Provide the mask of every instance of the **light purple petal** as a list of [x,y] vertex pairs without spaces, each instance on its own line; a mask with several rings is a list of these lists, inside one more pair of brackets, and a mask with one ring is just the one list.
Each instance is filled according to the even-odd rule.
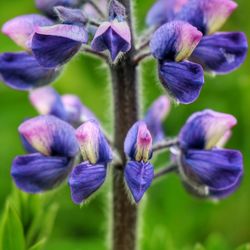
[[101,187],[105,180],[107,171],[106,166],[100,164],[98,165],[92,165],[85,162],[86,163],[82,163],[74,168],[70,176],[69,180],[69,184],[71,191],[71,195],[72,199],[75,204],[80,204],[83,202],[91,195]]
[[196,28],[189,24],[181,21],[174,21],[165,24],[156,30],[151,39],[150,44],[151,51],[153,55],[156,59],[161,60],[182,61],[186,59],[190,56],[202,37],[202,33],[196,29]]
[[54,81],[59,74],[61,69],[56,69],[52,68],[50,69],[42,67],[33,56],[25,52],[16,52],[14,53],[6,53],[0,54],[0,77],[5,83],[7,85],[12,88],[20,90],[27,90],[43,86],[48,84]]
[[215,34],[203,37],[203,38],[192,54],[191,59],[192,60],[202,65],[205,70],[215,73],[220,74],[224,74],[232,71],[236,69],[245,61],[247,53],[248,48],[248,44],[247,39],[244,33],[236,32],[225,32],[221,33],[215,33]]
[[183,161],[182,162],[183,166],[184,182],[191,187],[194,192],[196,191],[198,195],[203,196],[207,196],[215,198],[222,198],[232,193],[238,187],[242,177],[243,173],[243,167],[242,156],[240,152],[235,150],[188,150],[183,157]]
[[10,20],[3,25],[2,30],[3,33],[8,36],[18,45],[27,50],[31,50],[31,45],[30,43],[36,27],[39,26],[46,26],[53,25],[53,22],[49,19],[41,15],[35,14],[31,14],[29,15],[25,15],[16,17]]
[[231,131],[232,127],[236,125],[237,121],[232,115],[217,112],[210,110],[206,110],[199,112],[195,113],[189,118],[184,126],[181,131],[179,136],[179,140],[182,148],[187,149],[189,148],[194,149],[210,149],[218,145],[216,143],[220,143],[222,138],[230,131]]
[[74,129],[67,123],[53,116],[47,115],[43,115],[45,116],[40,116],[27,120],[20,125],[18,130],[21,135],[27,140],[29,144],[39,152],[47,156],[60,156],[73,157],[77,154],[78,150],[78,146],[74,132]]
[[88,161],[92,164],[104,163],[107,164],[108,162],[112,160],[112,152],[110,147],[100,128],[98,123],[94,120],[89,120],[79,127],[76,131],[76,137],[78,141],[84,161]]
[[59,94],[51,87],[46,87],[38,88],[31,91],[30,90],[29,98],[32,104],[37,110],[41,115],[53,115],[63,120],[67,120],[67,114],[65,110]]
[[150,132],[152,136],[154,143],[164,139],[164,133],[162,125],[163,120],[166,118],[170,110],[170,101],[168,97],[166,96],[161,96],[155,100],[148,110],[145,116],[144,121],[145,121]]
[[42,155],[38,153],[28,155],[15,157],[12,165],[11,174],[17,187],[22,190],[29,193],[37,193],[49,190],[54,188],[64,181],[68,175],[71,169],[71,162],[68,158],[64,157],[49,157]]
[[147,127],[146,123],[143,121],[139,121],[134,124],[128,132],[124,143],[124,150],[127,156],[131,159],[137,161],[142,161],[147,162],[152,156],[152,138],[150,132]]
[[101,24],[97,30],[91,45],[94,50],[99,51],[109,50],[112,60],[114,61],[120,52],[126,52],[130,50],[131,46],[131,36],[130,29],[127,23],[128,22],[119,22],[115,19],[114,21],[110,22],[105,22]]
[[37,28],[32,40],[32,50],[35,56],[39,63],[45,67],[56,67],[64,64],[70,60],[79,50],[83,43],[87,43],[88,39],[88,34],[83,26],[63,24],[59,24],[54,26],[44,27],[39,27]]
[[199,65],[188,61],[178,62],[171,62],[165,61],[159,64],[159,77],[163,86],[172,97],[179,102],[184,104],[188,104],[194,102],[199,96],[202,87],[204,83],[204,75],[202,67]]
[[128,162],[125,168],[125,174],[124,172],[126,182],[128,187],[129,188],[134,199],[137,204],[142,198],[144,194],[150,186],[154,177],[154,171],[153,167],[150,162],[145,163],[141,162],[132,161]]

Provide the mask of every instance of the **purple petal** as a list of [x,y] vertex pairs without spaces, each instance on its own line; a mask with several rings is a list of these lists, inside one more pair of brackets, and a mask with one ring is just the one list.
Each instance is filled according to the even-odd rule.
[[81,3],[81,1],[79,0],[35,0],[37,8],[39,9],[48,15],[54,17],[56,16],[54,11],[54,7],[59,6],[69,7],[74,8],[80,7]]
[[203,34],[211,34],[215,32],[220,29],[227,19],[235,9],[237,5],[234,1],[228,0],[189,0],[189,2],[184,6],[176,18],[184,21],[188,22],[199,29]]
[[26,192],[31,193],[37,193],[48,190],[52,189],[57,186],[63,181],[65,180],[71,169],[71,163],[69,159],[65,157],[47,157],[42,155],[38,153],[23,156],[19,156],[15,158],[12,165],[11,174],[18,188]]
[[188,104],[194,102],[199,96],[202,87],[204,83],[204,75],[202,67],[199,65],[188,61],[178,62],[171,62],[165,61],[160,63],[159,68],[159,77],[164,87],[171,96],[179,102],[184,104]]
[[111,21],[115,19],[119,20],[121,23],[121,21],[125,21],[126,17],[126,9],[123,4],[122,5],[119,1],[115,0],[111,0],[109,4],[109,20]]
[[152,138],[150,132],[147,127],[146,123],[143,121],[139,121],[134,124],[128,132],[124,143],[124,150],[127,156],[128,156],[133,160],[138,161],[142,161],[147,162],[152,156]]
[[87,43],[88,39],[88,34],[83,26],[63,24],[58,24],[58,25],[46,27],[37,27],[36,32],[33,37],[32,42],[32,50],[35,56],[39,63],[45,67],[57,67],[58,65],[62,65],[69,61],[79,50],[83,43]]
[[112,160],[112,152],[110,147],[100,128],[98,123],[94,120],[89,120],[79,127],[76,131],[76,137],[78,141],[84,161],[88,161],[92,164],[105,163],[105,164]]
[[59,74],[59,69],[50,69],[42,67],[36,60],[33,56],[27,53],[23,52],[16,53],[6,53],[0,54],[0,77],[9,87],[20,90],[27,90],[35,88],[46,85],[54,81]]
[[168,97],[166,96],[160,96],[159,98],[155,100],[153,104],[151,105],[146,114],[144,120],[145,121],[150,132],[152,136],[154,143],[164,139],[165,136],[164,133],[162,125],[163,120],[165,119],[168,114],[170,110],[170,101]]
[[175,21],[164,24],[156,30],[151,39],[150,44],[151,51],[154,57],[159,60],[182,61],[186,59],[190,56],[202,37],[202,33],[196,29],[196,28],[189,24],[181,21]]
[[39,114],[46,115],[53,115],[63,120],[67,120],[67,114],[65,110],[59,94],[51,87],[41,87],[43,88],[38,88],[31,91],[29,97],[30,100],[32,104],[37,110]]
[[73,95],[63,95],[61,99],[62,99],[62,102],[67,113],[67,120],[72,124],[78,127],[79,126],[84,122],[91,119],[97,120],[96,116],[86,107],[85,107],[77,96]]
[[191,59],[192,60],[202,65],[204,69],[211,72],[220,74],[224,74],[232,71],[236,69],[243,63],[246,58],[248,47],[247,39],[244,33],[236,32],[228,33],[225,32],[221,33],[216,33],[216,34],[203,37],[203,38],[192,54]]
[[141,162],[129,161],[131,162],[128,162],[125,169],[125,174],[124,172],[126,182],[129,188],[136,203],[138,203],[142,198],[144,194],[150,186],[154,177],[154,171],[153,167],[150,162],[145,163]]
[[91,45],[94,50],[99,51],[109,50],[112,60],[114,61],[119,53],[120,52],[126,52],[130,50],[131,46],[131,36],[130,29],[127,23],[128,22],[119,22],[115,19],[114,21],[110,22],[103,22],[97,30]]
[[[95,9],[91,3],[86,2],[83,6],[84,15],[85,13],[89,18],[94,19],[100,19],[100,13]],[[100,9],[106,9],[107,7],[107,0],[98,0],[98,5]]]
[[32,145],[30,145],[30,144],[22,134],[20,134],[20,138],[23,146],[26,152],[29,153],[37,153],[37,150],[32,147]]
[[182,148],[186,149],[190,148],[193,149],[210,149],[216,146],[224,137],[226,135],[231,131],[232,127],[236,125],[237,121],[232,115],[217,112],[210,110],[203,110],[205,111],[195,113],[189,118],[184,126],[181,131],[179,136],[179,140]]
[[39,152],[45,155],[50,156],[60,156],[73,157],[77,154],[78,150],[78,145],[74,133],[74,129],[67,123],[53,116],[47,115],[43,115],[45,116],[40,116],[27,120],[19,126],[19,131],[22,136],[27,140],[29,144]]
[[16,17],[10,20],[3,25],[2,30],[3,33],[8,36],[18,45],[27,50],[30,50],[30,42],[34,33],[35,28],[38,26],[46,26],[53,25],[53,22],[47,18],[43,16],[36,14],[31,14],[29,15],[25,15]]
[[[193,192],[196,188],[196,191],[202,196],[207,196],[215,198],[222,198],[231,194],[238,187],[242,177],[243,173],[243,169],[242,156],[240,152],[235,150],[218,150],[188,150],[185,155],[182,162],[183,166],[183,172],[186,177],[184,177],[184,181],[193,188]],[[204,190],[200,194],[199,191]]]
[[106,166],[99,164],[101,165],[92,165],[85,162],[84,162],[74,168],[70,176],[69,180],[69,184],[71,191],[71,195],[72,199],[75,204],[79,204],[86,200],[89,196],[99,189],[102,184],[104,183],[106,176],[107,171]]

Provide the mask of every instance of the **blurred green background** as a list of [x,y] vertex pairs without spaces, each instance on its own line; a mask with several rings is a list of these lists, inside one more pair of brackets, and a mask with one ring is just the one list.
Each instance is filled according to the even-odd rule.
[[[142,213],[140,219],[143,225],[140,229],[140,237],[143,250],[163,250],[190,249],[198,242],[215,250],[234,249],[239,245],[250,241],[250,69],[250,63],[249,58],[240,69],[226,76],[206,77],[206,83],[199,99],[193,105],[173,105],[171,113],[164,124],[168,135],[172,136],[176,135],[188,116],[193,112],[207,108],[232,114],[238,119],[238,123],[228,147],[239,149],[243,152],[245,165],[245,177],[241,187],[235,194],[219,203],[197,200],[186,193],[176,176],[170,176],[160,181],[148,190],[146,198],[141,206]],[[107,206],[109,199],[109,181],[102,190],[89,202],[81,208],[72,203],[67,185],[62,187],[54,193],[55,199],[60,206],[54,229],[45,250],[100,250],[105,249],[106,243],[107,214],[110,210]],[[106,69],[98,60],[80,55],[70,62],[65,69],[64,73],[54,85],[60,93],[71,93],[78,94],[86,105],[91,108],[101,120],[105,128],[111,133],[112,127],[110,100],[110,88]],[[10,168],[13,157],[24,153],[17,132],[17,127],[24,118],[37,115],[28,100],[26,92],[20,92],[10,89],[0,82],[0,213],[3,209],[4,203],[12,188],[12,183],[10,175]],[[150,61],[143,64],[141,71],[143,76],[142,80],[143,110],[145,111],[150,104],[162,91],[156,77],[155,62]],[[8,0],[0,0],[0,26],[9,19],[18,15],[37,12],[34,5],[33,1]],[[222,29],[228,31],[239,30],[244,31],[250,37],[250,27],[249,16],[250,2],[245,0],[238,0],[239,8]],[[143,29],[145,14],[154,0],[135,0],[138,32]],[[0,33],[0,52],[20,50],[14,43]],[[163,155],[161,161],[156,161],[161,164],[167,156]]]

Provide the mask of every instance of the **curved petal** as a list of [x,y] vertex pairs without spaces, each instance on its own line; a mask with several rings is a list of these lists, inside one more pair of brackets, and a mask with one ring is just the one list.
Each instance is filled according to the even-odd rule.
[[224,74],[232,71],[236,69],[243,63],[245,59],[247,54],[248,46],[247,39],[244,33],[238,32],[223,32],[217,33],[213,35],[205,36],[201,41],[194,51],[191,57],[191,60],[202,65],[205,70],[215,73],[220,74]]
[[115,19],[114,21],[110,22],[103,22],[97,30],[91,45],[94,50],[99,51],[109,50],[109,51],[111,55],[111,59],[114,61],[119,53],[120,52],[126,52],[130,50],[131,46],[131,35],[129,27],[127,23],[128,22],[119,22]]
[[124,146],[124,150],[127,156],[136,161],[142,161],[147,162],[152,156],[152,138],[150,133],[145,122],[143,121],[139,121],[134,124],[129,130],[125,139]]
[[243,167],[242,156],[240,152],[235,150],[219,150],[215,149],[213,150],[189,150],[186,152],[182,162],[183,172],[187,177],[183,180],[189,185],[195,189],[195,187],[204,187],[207,192],[202,195],[217,198],[221,198],[226,196],[232,193],[238,186],[243,174]]
[[47,115],[43,115],[45,116],[40,116],[27,120],[20,125],[18,129],[20,133],[28,142],[31,146],[41,153],[48,156],[59,156],[74,157],[78,152],[78,144],[75,137],[74,133],[74,129],[67,123],[53,116]]
[[58,69],[50,69],[42,67],[33,56],[25,52],[17,52],[15,53],[6,53],[0,54],[0,77],[5,83],[7,85],[12,88],[20,90],[27,90],[35,88],[46,85],[54,81],[59,74],[60,70]]
[[64,64],[70,60],[79,50],[83,43],[87,43],[88,39],[88,34],[83,26],[63,24],[53,25],[55,26],[43,27],[37,27],[34,35],[32,41],[32,50],[38,62],[45,67],[56,67]]
[[206,110],[199,112],[195,113],[188,119],[186,123],[183,127],[180,132],[179,138],[180,144],[183,149],[189,149],[187,148],[196,149],[210,149],[214,147],[219,143],[221,143],[221,139],[225,139],[224,135],[228,135],[232,128],[236,125],[237,121],[232,115],[221,113],[210,110]]
[[43,88],[38,88],[31,91],[29,97],[30,100],[32,104],[37,110],[40,114],[45,115],[53,115],[63,120],[67,120],[67,114],[65,110],[59,94],[51,87],[41,87]]
[[148,110],[144,118],[144,122],[145,121],[150,132],[152,136],[154,143],[164,139],[164,133],[162,125],[163,120],[165,119],[168,114],[170,110],[170,101],[168,97],[166,96],[161,96],[155,100]]
[[31,14],[29,15],[25,15],[16,17],[10,20],[3,25],[2,30],[3,33],[8,36],[18,45],[27,50],[30,50],[30,42],[34,33],[36,27],[39,26],[46,26],[53,25],[53,22],[49,19],[41,15],[35,14]]
[[15,157],[12,165],[11,174],[18,188],[26,192],[31,193],[37,193],[45,191],[52,189],[57,186],[63,181],[65,180],[71,169],[71,164],[69,159],[65,157],[49,157],[42,155],[38,153],[28,155]]
[[106,177],[107,171],[106,166],[99,164],[101,165],[92,165],[85,162],[84,162],[74,168],[70,176],[69,180],[69,184],[71,192],[71,196],[73,201],[75,204],[79,204],[83,202],[92,194],[99,189],[104,182]]
[[124,174],[127,185],[130,190],[135,201],[137,203],[141,200],[144,194],[150,186],[154,177],[154,171],[153,167],[150,162],[145,163],[141,162],[129,161],[126,166]]
[[150,44],[151,51],[154,57],[159,60],[182,61],[186,59],[190,56],[202,37],[202,33],[196,29],[196,28],[189,24],[181,21],[173,21],[163,25],[159,28],[156,31],[153,35]]
[[188,104],[194,102],[198,97],[200,93],[202,87],[204,83],[204,75],[202,67],[200,65],[186,61],[180,62],[171,62],[166,61],[160,62],[159,69],[159,77],[164,87],[168,92],[171,96],[179,102],[184,104]]
[[92,164],[104,163],[106,164],[112,160],[112,152],[110,147],[100,128],[98,123],[94,120],[89,120],[80,126],[76,131],[76,137],[80,146],[81,151],[84,161],[88,161]]
[[32,147],[32,145],[30,145],[30,144],[22,134],[20,134],[20,138],[23,146],[26,152],[29,153],[37,153],[37,150]]

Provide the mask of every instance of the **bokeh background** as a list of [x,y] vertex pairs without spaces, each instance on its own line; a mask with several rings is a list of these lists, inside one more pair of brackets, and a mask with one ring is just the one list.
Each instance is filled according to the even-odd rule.
[[[188,116],[196,111],[209,108],[219,111],[233,114],[238,120],[238,124],[227,147],[239,149],[244,153],[245,175],[242,185],[234,195],[218,203],[198,200],[188,195],[182,187],[178,178],[173,175],[163,179],[149,189],[142,205],[141,221],[143,225],[140,229],[140,237],[143,250],[162,250],[191,249],[198,242],[213,250],[228,250],[250,241],[250,62],[249,57],[244,65],[238,70],[228,75],[214,77],[206,76],[206,83],[199,99],[193,105],[173,105],[171,112],[164,124],[168,136],[176,135]],[[105,249],[106,243],[107,214],[109,210],[107,204],[109,200],[109,181],[100,192],[89,202],[81,208],[73,204],[70,198],[69,190],[66,184],[53,193],[54,198],[60,206],[52,234],[45,248],[47,250],[100,250]],[[84,103],[93,110],[103,123],[108,132],[112,132],[110,89],[106,68],[98,60],[85,56],[79,55],[67,65],[63,74],[54,86],[61,93],[71,93],[78,94]],[[15,156],[24,153],[17,132],[17,127],[24,118],[35,116],[36,112],[30,104],[27,97],[27,92],[20,92],[10,89],[0,82],[0,214],[3,210],[5,201],[12,189],[12,181],[10,175],[10,168],[12,160]],[[142,77],[141,93],[143,97],[143,113],[153,100],[163,92],[156,78],[155,61],[150,61],[143,64],[141,69]],[[0,0],[0,26],[9,19],[22,14],[37,12],[33,1],[8,0]],[[250,27],[249,16],[250,2],[245,0],[238,0],[239,8],[222,29],[228,31],[243,30],[250,38]],[[134,0],[136,8],[137,24],[138,32],[144,28],[144,19],[147,11],[154,0]],[[0,52],[20,50],[14,43],[0,33]],[[167,160],[167,153],[157,161],[156,165],[164,164]]]

